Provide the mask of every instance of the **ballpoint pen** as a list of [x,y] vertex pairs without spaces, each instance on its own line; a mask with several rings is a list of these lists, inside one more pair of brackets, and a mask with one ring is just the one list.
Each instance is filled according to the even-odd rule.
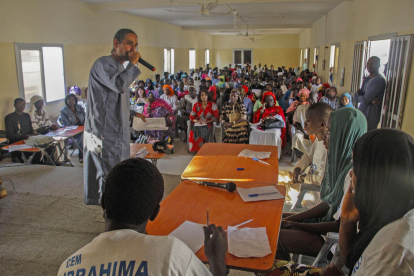
[[267,165],[271,165],[268,163],[263,161],[256,158],[252,158],[252,160],[260,162]]
[[267,193],[262,193],[250,194],[247,196],[252,197],[256,197],[261,195],[265,195],[279,193],[277,192],[271,192]]

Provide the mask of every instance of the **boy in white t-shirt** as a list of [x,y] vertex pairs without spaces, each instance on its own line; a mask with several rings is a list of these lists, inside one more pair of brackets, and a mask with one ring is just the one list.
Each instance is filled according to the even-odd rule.
[[227,241],[226,234],[221,227],[212,226],[204,227],[205,239],[205,252],[210,264],[210,272],[206,267],[195,255],[188,246],[176,238],[167,236],[151,236],[146,234],[146,226],[149,220],[153,221],[159,212],[164,190],[164,182],[161,174],[155,166],[146,160],[138,158],[133,158],[124,161],[114,167],[108,175],[104,192],[101,199],[105,222],[105,232],[96,237],[93,241],[82,248],[66,259],[62,264],[58,272],[59,276],[115,275],[221,275],[228,275],[224,259],[227,249]]

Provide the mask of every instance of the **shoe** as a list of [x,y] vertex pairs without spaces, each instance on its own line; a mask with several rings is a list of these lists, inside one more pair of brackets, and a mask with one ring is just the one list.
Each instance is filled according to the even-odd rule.
[[83,163],[83,159],[79,159],[79,162],[82,163]]

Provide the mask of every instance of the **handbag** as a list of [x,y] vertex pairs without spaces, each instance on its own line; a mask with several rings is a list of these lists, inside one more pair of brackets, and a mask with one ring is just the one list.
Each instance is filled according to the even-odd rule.
[[259,125],[261,129],[265,130],[266,129],[270,129],[277,128],[281,129],[285,127],[285,123],[277,118],[273,119],[267,119],[263,121],[261,125]]
[[[231,113],[230,113],[228,117],[229,117],[229,122],[231,123],[240,119],[240,112],[236,112],[235,109],[235,105],[238,103],[234,103],[236,104],[233,104],[233,109]],[[248,126],[246,125],[248,124],[246,120],[245,120],[242,122],[238,123],[231,126],[231,128],[236,128],[244,126]]]

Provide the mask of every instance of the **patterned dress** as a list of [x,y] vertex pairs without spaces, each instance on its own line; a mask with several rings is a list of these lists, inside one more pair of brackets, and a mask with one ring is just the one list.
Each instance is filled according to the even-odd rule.
[[[222,140],[223,143],[247,144],[249,143],[249,138],[248,125],[235,128],[230,127],[224,130]],[[222,110],[222,120],[229,122],[229,117],[233,112],[233,107],[228,101],[224,106]],[[246,119],[247,116],[244,104],[240,103],[234,103],[234,112],[240,114],[240,118]]]
[[[190,115],[190,121],[204,119],[206,120],[213,119],[214,122],[217,122],[219,118],[219,112],[216,103],[208,101],[206,108],[203,109],[202,103],[198,102],[194,104],[193,109]],[[198,151],[204,143],[204,140],[208,140],[209,136],[209,132],[212,127],[212,123],[210,123],[205,126],[194,126],[192,131],[190,132],[189,139],[190,147],[190,151]]]

